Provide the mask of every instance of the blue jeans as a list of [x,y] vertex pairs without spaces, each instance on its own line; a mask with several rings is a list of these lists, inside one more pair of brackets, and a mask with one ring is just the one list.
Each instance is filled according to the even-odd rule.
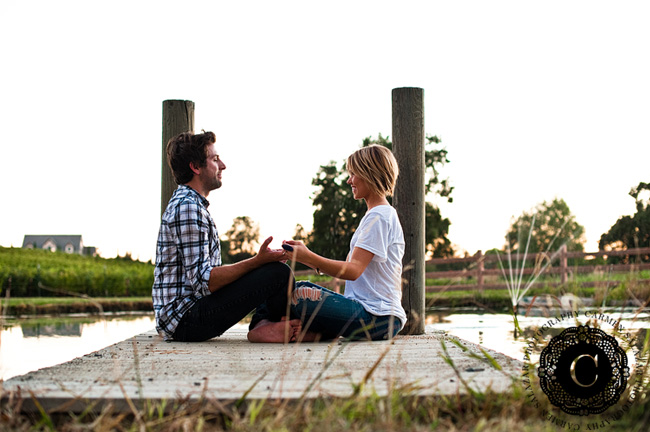
[[247,316],[252,310],[256,309],[251,322],[251,329],[261,320],[280,321],[287,311],[289,284],[292,279],[290,268],[285,264],[275,262],[267,264],[248,273],[239,279],[200,299],[184,314],[173,335],[173,340],[186,342],[197,341],[204,341],[220,335]]
[[307,281],[298,281],[292,294],[291,305],[292,316],[301,319],[304,330],[321,334],[323,339],[333,339],[340,336],[353,340],[375,340],[390,339],[397,334],[401,326],[400,320],[393,316],[377,316],[370,313],[357,301],[347,298],[342,295]]

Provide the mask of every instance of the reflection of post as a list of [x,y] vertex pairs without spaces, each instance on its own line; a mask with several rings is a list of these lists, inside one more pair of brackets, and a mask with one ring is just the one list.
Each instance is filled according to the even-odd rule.
[[563,244],[560,249],[560,253],[561,275],[561,284],[565,284],[566,283],[568,279],[567,274],[568,270],[567,253],[567,248],[566,244]]
[[402,334],[424,334],[425,319],[425,217],[424,184],[425,162],[424,139],[425,141],[423,88],[397,88],[392,90],[392,117],[393,151],[398,163],[400,172],[395,191],[394,204],[402,225],[406,243],[403,264],[403,296],[402,301],[408,320]]
[[173,193],[177,186],[167,161],[166,146],[169,140],[173,137],[183,132],[193,131],[194,127],[194,104],[192,101],[178,100],[165,100],[163,104],[162,145],[161,203],[161,214],[163,213]]

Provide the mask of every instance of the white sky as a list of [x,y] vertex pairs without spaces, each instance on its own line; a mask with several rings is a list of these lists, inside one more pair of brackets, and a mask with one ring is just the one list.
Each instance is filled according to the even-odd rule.
[[441,174],[455,185],[453,204],[442,206],[443,215],[452,221],[450,240],[468,253],[502,246],[511,218],[554,196],[565,200],[586,231],[588,251],[596,250],[599,237],[621,216],[635,211],[629,188],[650,180],[650,2],[552,1],[541,2],[505,1],[299,1],[50,1],[4,0],[0,1],[0,149],[0,178],[3,184],[0,218],[0,246],[21,246],[24,234],[82,234],[86,245],[96,246],[106,258],[129,252],[144,261],[154,257],[160,210],[160,193],[162,101],[183,98],[196,102],[195,127],[216,132],[219,152],[227,165],[223,187],[210,195],[211,211],[221,234],[227,232],[236,216],[249,216],[260,224],[262,236],[275,235],[274,247],[292,235],[296,224],[312,227],[311,182],[321,164],[344,160],[368,136],[391,135],[391,89],[398,87],[422,87],[425,92],[425,131],[440,136],[451,161]]

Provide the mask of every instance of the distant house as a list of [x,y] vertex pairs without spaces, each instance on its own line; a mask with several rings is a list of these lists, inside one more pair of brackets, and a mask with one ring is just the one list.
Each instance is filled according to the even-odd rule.
[[41,249],[53,251],[59,251],[71,254],[89,255],[93,256],[96,255],[96,247],[84,247],[81,235],[25,235],[24,238],[22,247],[29,249]]

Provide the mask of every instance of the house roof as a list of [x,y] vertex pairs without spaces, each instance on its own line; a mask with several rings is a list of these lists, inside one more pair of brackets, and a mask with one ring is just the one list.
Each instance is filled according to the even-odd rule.
[[26,247],[28,245],[33,245],[37,248],[42,248],[43,244],[47,242],[48,240],[52,240],[57,246],[62,247],[69,243],[74,245],[75,247],[79,248],[82,243],[82,235],[25,235],[24,238],[22,247]]

